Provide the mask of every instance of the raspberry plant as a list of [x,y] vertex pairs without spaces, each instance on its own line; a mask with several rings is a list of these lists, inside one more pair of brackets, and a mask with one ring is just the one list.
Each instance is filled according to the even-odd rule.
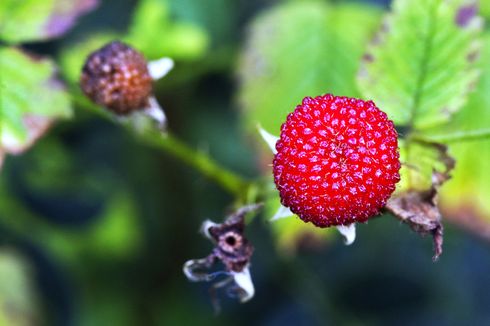
[[[211,300],[218,311],[223,291],[243,303],[264,295],[263,284],[253,282],[256,269],[301,251],[306,243],[313,247],[332,248],[345,256],[370,241],[369,231],[395,218],[421,235],[432,236],[436,261],[443,251],[444,224],[463,229],[490,241],[490,206],[487,201],[489,178],[490,37],[484,23],[489,11],[488,1],[458,0],[393,0],[389,9],[366,4],[334,1],[283,1],[259,12],[249,23],[239,55],[226,46],[217,46],[227,30],[209,19],[207,12],[232,10],[215,1],[212,9],[197,1],[193,11],[186,7],[191,2],[144,0],[137,2],[124,29],[107,31],[92,29],[79,35],[68,32],[101,4],[96,0],[79,0],[64,4],[59,0],[22,2],[7,0],[0,3],[0,166],[4,177],[0,182],[0,233],[4,236],[0,253],[0,272],[12,281],[13,292],[0,288],[0,304],[16,308],[18,315],[0,312],[0,324],[35,324],[46,317],[36,299],[36,282],[30,271],[35,260],[20,248],[32,246],[50,254],[82,284],[91,284],[105,266],[91,270],[85,266],[85,259],[124,263],[124,284],[135,277],[127,267],[137,256],[152,260],[156,241],[173,233],[158,223],[185,225],[176,231],[182,253],[164,248],[163,260],[189,280],[210,282]],[[193,90],[214,84],[213,76],[232,71],[239,82],[236,92],[239,128],[231,129],[227,116],[213,115],[214,102],[205,102],[209,94]],[[197,206],[193,186],[198,177],[178,174],[182,162],[217,186]],[[311,289],[313,305],[328,301],[311,275],[296,266],[296,288]],[[229,156],[249,163],[240,173],[226,167],[210,139],[215,131],[226,130],[216,138]],[[176,213],[164,210],[155,220],[152,204],[169,199],[155,198],[164,187],[170,200],[182,203]],[[262,227],[272,234],[277,253],[265,261],[263,255],[272,245],[257,241],[257,215],[263,217]],[[110,310],[99,293],[88,291],[81,304],[85,311]],[[132,319],[132,300],[124,298],[117,315],[104,324],[127,324]],[[218,201],[223,218],[205,219],[206,207],[221,190],[227,199]],[[121,156],[117,149],[98,149],[108,138],[105,129],[111,129],[127,152]],[[349,245],[354,241],[356,224],[362,234],[352,248],[335,247],[335,226]],[[166,165],[153,168],[143,149],[167,155]],[[201,240],[195,233],[202,221],[201,233],[211,241],[210,250],[201,250]],[[185,241],[188,237],[200,245],[196,260]],[[238,129],[247,142],[239,145],[231,139]],[[85,124],[90,133],[76,134],[76,124]],[[199,149],[189,139],[210,145],[210,151]],[[229,82],[219,86],[221,102],[229,87]],[[38,212],[51,205],[48,221]],[[361,259],[352,269],[363,270],[365,265]],[[177,66],[164,80],[156,81],[172,69],[174,60]],[[194,209],[200,220],[185,217]],[[177,323],[164,313],[164,324]],[[54,323],[69,324],[66,320],[51,317]],[[86,158],[92,149],[97,164]],[[92,324],[90,312],[81,323]],[[76,146],[89,148],[80,154]],[[249,155],[240,156],[247,145]],[[85,215],[97,216],[92,223]],[[173,198],[174,191],[185,198]],[[336,266],[329,266],[330,273],[335,273]],[[301,261],[300,253],[291,259]],[[139,225],[144,219],[146,231]],[[81,230],[73,233],[73,224]]]

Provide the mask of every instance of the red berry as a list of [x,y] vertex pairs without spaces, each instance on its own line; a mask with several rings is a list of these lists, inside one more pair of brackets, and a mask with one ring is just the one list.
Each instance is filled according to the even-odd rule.
[[83,92],[96,103],[122,115],[130,113],[136,110],[141,110],[149,107],[149,99],[152,93],[152,80],[147,67],[147,63],[144,56],[131,47],[115,40],[94,52],[88,57],[83,68],[80,83]]
[[274,180],[284,206],[288,207],[305,222],[311,222],[317,226],[324,227],[335,225],[346,225],[356,222],[363,222],[378,214],[395,189],[395,185],[400,179],[399,172],[400,166],[396,131],[393,122],[387,118],[386,114],[377,108],[373,102],[352,98],[335,96],[329,94],[312,98],[306,97],[287,118],[286,122],[282,125],[280,138],[276,145],[277,152],[273,161]]

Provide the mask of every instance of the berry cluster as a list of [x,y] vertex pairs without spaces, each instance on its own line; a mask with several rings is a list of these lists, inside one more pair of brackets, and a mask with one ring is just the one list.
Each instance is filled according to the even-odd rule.
[[136,110],[141,110],[149,107],[149,99],[152,92],[152,80],[147,67],[147,63],[144,56],[129,46],[118,41],[114,41],[91,54],[88,58],[83,68],[80,82],[83,92],[96,103],[110,109],[118,114],[124,115]]
[[274,180],[284,206],[288,207],[305,222],[311,222],[317,226],[324,227],[335,225],[346,225],[356,222],[363,222],[372,216],[377,215],[395,189],[395,185],[400,179],[399,172],[400,166],[396,131],[392,121],[388,119],[386,114],[378,109],[373,102],[327,94],[314,98],[307,97],[287,118],[286,122],[282,125],[280,138],[276,145],[277,153],[274,158],[273,165]]

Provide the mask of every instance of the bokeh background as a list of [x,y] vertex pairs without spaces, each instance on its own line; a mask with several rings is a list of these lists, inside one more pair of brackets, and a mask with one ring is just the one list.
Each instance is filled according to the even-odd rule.
[[[0,188],[0,299],[2,305],[2,325],[298,325],[490,325],[490,244],[450,224],[445,229],[444,254],[436,264],[431,261],[432,240],[418,235],[392,217],[382,216],[358,227],[358,239],[351,247],[344,246],[339,236],[333,233],[322,240],[306,236],[288,245],[280,245],[266,218],[255,218],[246,232],[256,249],[251,266],[257,294],[251,302],[240,304],[221,293],[222,313],[215,316],[208,294],[209,284],[189,283],[181,272],[186,259],[205,257],[213,246],[197,232],[203,219],[222,220],[234,199],[215,184],[170,155],[146,144],[118,124],[82,107],[75,107],[75,118],[58,123],[33,148],[21,155],[7,157],[1,173]],[[279,3],[271,0],[167,0],[168,19],[182,25],[173,35],[166,29],[131,32],[135,41],[144,34],[155,43],[180,33],[189,41],[169,46],[169,54],[176,59],[176,68],[156,85],[156,95],[167,114],[171,131],[191,146],[203,150],[224,166],[246,177],[257,177],[264,165],[264,156],[257,154],[257,144],[241,122],[238,88],[237,65],[250,22],[259,14]],[[63,78],[73,85],[78,73],[77,53],[88,51],[87,38],[104,39],[127,34],[140,1],[106,0],[91,12],[81,17],[75,27],[61,38],[42,42],[28,42],[22,46],[32,52],[53,57],[62,64]],[[368,1],[369,6],[383,10],[389,7],[389,1]],[[154,55],[150,48],[143,52],[150,57]]]

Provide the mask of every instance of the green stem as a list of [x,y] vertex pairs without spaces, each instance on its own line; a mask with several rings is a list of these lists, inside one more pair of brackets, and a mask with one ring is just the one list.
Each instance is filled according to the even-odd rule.
[[430,142],[443,143],[451,143],[471,141],[477,141],[486,140],[490,139],[490,129],[479,129],[481,130],[466,131],[454,132],[454,133],[438,135],[431,135],[427,136],[417,135],[416,134],[411,136],[411,139],[418,141]]
[[238,175],[224,168],[217,163],[206,154],[200,151],[196,151],[170,133],[162,134],[155,132],[147,132],[139,136],[146,143],[162,150],[192,167],[217,184],[227,191],[242,199],[246,196],[249,184]]
[[[246,199],[250,183],[246,181],[236,174],[224,168],[203,152],[195,150],[180,140],[170,132],[164,133],[155,130],[145,131],[140,133],[135,132],[138,137],[144,142],[169,154],[195,169],[230,193],[234,195],[242,201]],[[109,117],[103,110],[95,105],[78,92],[74,91],[73,99],[76,104],[100,115],[106,118]]]

